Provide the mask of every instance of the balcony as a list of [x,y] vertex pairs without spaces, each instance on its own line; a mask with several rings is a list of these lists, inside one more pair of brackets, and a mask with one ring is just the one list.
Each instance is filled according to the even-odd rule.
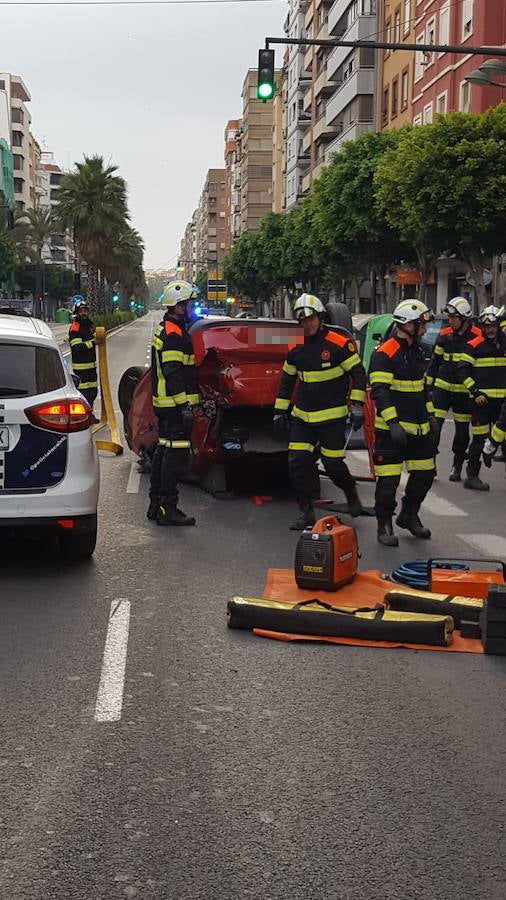
[[302,108],[304,112],[310,113],[312,104],[313,94],[309,89],[305,94],[303,98]]
[[341,130],[336,140],[335,140],[327,147],[326,156],[326,162],[330,161],[331,154],[340,150],[344,142],[347,141],[356,140],[362,133],[374,130],[374,122],[355,122],[343,130]]
[[[339,6],[337,2],[329,14],[328,25],[329,33],[331,37],[340,37],[344,39],[352,41],[359,40],[365,40],[377,31],[376,16],[359,16],[345,32],[340,34],[337,32],[340,16],[338,18],[333,10]],[[327,62],[327,72],[330,80],[353,50],[348,47],[336,47],[329,56]]]
[[313,141],[316,143],[331,141],[339,132],[338,126],[334,125],[329,125],[326,120],[325,112],[318,120],[313,127]]
[[306,130],[310,126],[311,122],[311,113],[303,109],[299,110],[297,122],[298,127],[302,130]]
[[312,71],[312,65],[314,52],[314,48],[311,44],[306,51],[304,56],[303,67],[303,72],[309,74],[309,77],[311,77]]
[[301,70],[298,80],[298,88],[302,91],[307,91],[311,85],[312,81],[312,74],[303,70]]
[[316,36],[316,40],[324,40],[328,38],[328,17],[325,17],[318,30]]
[[324,97],[332,96],[337,86],[336,82],[330,81],[325,67],[316,80],[314,88],[314,94],[316,98],[321,95]]
[[327,103],[326,112],[326,120],[330,126],[336,119],[340,118],[343,111],[352,101],[357,95],[374,94],[375,82],[375,69],[357,69],[344,81],[337,87],[334,93]]
[[305,153],[303,150],[298,152],[297,161],[298,166],[302,168],[306,168],[310,164],[311,158],[310,153],[306,151]]
[[310,128],[303,139],[302,146],[304,153],[308,153],[313,143],[313,132]]

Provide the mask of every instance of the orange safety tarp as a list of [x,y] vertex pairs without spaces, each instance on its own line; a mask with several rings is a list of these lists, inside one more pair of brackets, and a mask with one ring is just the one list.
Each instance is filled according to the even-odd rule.
[[[353,582],[333,592],[301,590],[297,587],[293,569],[269,569],[263,594],[264,599],[290,603],[295,603],[317,597],[331,605],[356,607],[373,606],[384,601],[385,593],[390,590],[399,589],[399,585],[384,578],[379,570],[371,570],[358,573]],[[292,634],[273,632],[262,629],[254,629],[254,635],[288,641],[316,641],[328,643],[387,648],[403,647],[413,649],[475,653],[483,653],[481,640],[462,638],[459,631],[454,630],[452,642],[449,646],[441,647],[418,644],[371,641],[359,639]]]

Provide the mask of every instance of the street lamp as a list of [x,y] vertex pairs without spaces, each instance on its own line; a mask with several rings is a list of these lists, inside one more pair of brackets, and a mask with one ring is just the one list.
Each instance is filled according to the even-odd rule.
[[486,61],[477,69],[472,71],[469,75],[465,77],[465,81],[481,86],[495,86],[501,88],[506,88],[506,82],[501,82],[493,80],[490,75],[501,75],[506,76],[506,64],[497,59],[491,59]]

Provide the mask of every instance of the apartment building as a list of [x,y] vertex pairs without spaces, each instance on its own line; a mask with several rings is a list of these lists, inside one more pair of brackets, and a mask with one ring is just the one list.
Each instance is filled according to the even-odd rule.
[[[285,183],[286,209],[290,210],[295,206],[302,195],[302,181],[309,168],[310,162],[310,153],[302,148],[304,135],[311,121],[309,112],[303,108],[304,92],[311,86],[311,72],[304,68],[305,47],[298,45],[288,45],[286,64],[286,170]],[[297,39],[306,37],[305,20],[305,13],[312,4],[311,0],[289,0],[289,7],[284,26],[285,36]]]
[[[465,79],[470,72],[479,67],[487,57],[448,53],[436,54],[417,52],[414,69],[413,100],[412,119],[414,124],[430,123],[436,113],[444,113],[455,110],[477,113],[481,112],[506,98],[506,92],[495,88],[469,84]],[[414,13],[416,18],[415,42],[457,45],[464,48],[468,45],[483,46],[504,46],[506,42],[506,17],[499,14],[499,6],[505,7],[496,0],[462,0],[458,3],[447,0],[435,0],[430,4],[413,0],[415,6]]]
[[195,256],[197,271],[204,269],[215,271],[221,271],[222,263],[226,254],[227,238],[225,233],[226,223],[226,170],[223,168],[209,169],[205,180],[196,217],[195,228]]
[[[320,173],[325,161],[326,149],[339,133],[335,123],[328,124],[326,118],[326,108],[328,100],[336,88],[336,83],[328,77],[327,64],[332,48],[308,45],[303,58],[303,72],[305,77],[302,83],[303,94],[301,116],[301,125],[303,132],[303,138],[299,150],[299,161],[307,168],[301,181],[300,190],[305,193]],[[331,0],[310,0],[304,18],[305,33],[308,38],[325,39],[329,38],[329,12],[332,6]]]
[[225,178],[225,254],[229,252],[232,242],[233,199],[234,186],[233,188],[234,174],[234,161],[237,145],[237,135],[240,124],[239,120],[229,120],[226,126],[224,135],[225,145],[224,156],[226,177]]
[[5,91],[10,118],[11,133],[10,140],[13,157],[14,185],[16,208],[18,212],[34,207],[30,190],[30,130],[31,118],[27,104],[32,99],[21,77],[8,73],[0,73],[0,91]]
[[[411,50],[386,50],[377,52],[378,68],[378,100],[376,112],[378,130],[386,130],[412,123],[413,84],[415,61],[415,53]],[[415,0],[380,0],[378,8],[378,31],[387,42],[415,44]]]
[[186,226],[181,243],[180,256],[180,264],[183,268],[184,278],[192,283],[195,282],[199,268],[196,262],[197,258],[196,241],[196,226],[198,211],[195,209],[190,222]]
[[[236,146],[236,184],[240,179],[240,234],[257,229],[265,215],[272,211],[273,128],[273,104],[257,100],[257,80],[258,74],[256,69],[249,69],[246,75],[242,91],[243,113]],[[276,90],[278,93],[282,72],[276,69]]]
[[15,207],[15,202],[13,176],[13,162],[11,149],[11,136],[10,107],[5,89],[0,89],[0,227],[5,227],[11,218]]
[[[279,89],[273,99],[272,151],[273,155],[272,174],[272,212],[281,213],[286,210],[286,157],[287,143],[286,139],[288,83],[287,70],[286,65],[281,72]],[[285,63],[288,55],[286,52],[285,57]]]
[[[56,162],[53,153],[49,151],[41,151],[36,177],[38,205],[43,208],[54,208],[57,204],[61,182],[66,173]],[[70,232],[62,233],[53,235],[45,252],[45,263],[58,263],[63,264],[70,268],[74,267],[76,263],[74,246]]]

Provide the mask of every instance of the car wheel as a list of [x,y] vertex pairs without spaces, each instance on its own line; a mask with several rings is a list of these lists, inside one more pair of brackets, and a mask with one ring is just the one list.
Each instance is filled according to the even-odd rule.
[[60,535],[60,550],[61,554],[65,559],[75,561],[90,559],[94,552],[97,540],[97,528],[91,531],[82,533]]
[[349,307],[344,303],[332,301],[327,304],[326,309],[330,323],[330,324],[344,328],[352,334],[353,332],[352,317]]
[[128,418],[128,415],[136,387],[145,373],[145,369],[138,366],[132,366],[125,371],[121,377],[118,388],[118,399],[119,405],[125,419]]

